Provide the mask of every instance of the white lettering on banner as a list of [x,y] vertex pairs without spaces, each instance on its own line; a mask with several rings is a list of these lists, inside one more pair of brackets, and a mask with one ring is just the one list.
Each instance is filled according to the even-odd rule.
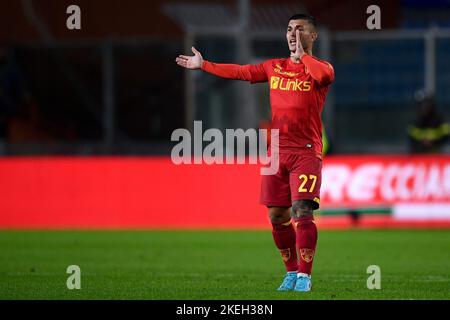
[[443,188],[444,194],[448,197],[450,197],[450,164],[445,166],[443,172],[444,172],[443,177]]
[[416,167],[415,178],[413,184],[413,189],[411,198],[414,199],[421,199],[424,193],[426,170],[426,168],[422,165],[418,165],[420,166]]
[[439,169],[440,168],[435,165],[433,165],[429,170],[425,185],[425,191],[423,195],[423,198],[433,197],[440,198],[442,197],[441,188],[439,178]]
[[351,174],[351,168],[347,165],[325,165],[323,169],[323,181],[321,189],[321,197],[330,198],[330,200],[338,202],[343,200],[345,196],[345,188],[350,180]]
[[380,176],[382,172],[383,167],[378,164],[367,164],[359,167],[355,170],[352,179],[349,184],[348,194],[350,198],[356,201],[367,201],[376,198],[376,194],[377,188],[380,184]]
[[349,164],[336,164],[324,165],[322,190],[321,195],[323,203],[330,203],[342,204],[343,201],[356,203],[360,202],[369,203],[379,202],[386,203],[391,203],[401,201],[450,201],[450,164],[430,163],[432,164],[421,163],[417,161],[417,163],[406,163],[402,164],[398,163],[387,164],[372,162],[361,164],[352,168]]
[[408,181],[414,178],[415,170],[414,166],[412,165],[407,165],[397,170],[398,178],[397,188],[395,193],[394,196],[397,195],[399,199],[406,200],[410,199],[411,197],[411,192],[408,186]]
[[[394,200],[396,192],[395,190],[395,186],[399,187],[398,182],[397,175],[400,168],[398,165],[390,165],[392,166],[388,166],[383,175],[380,185],[380,193],[381,197],[388,201],[390,201]],[[395,185],[396,181],[398,183]]]

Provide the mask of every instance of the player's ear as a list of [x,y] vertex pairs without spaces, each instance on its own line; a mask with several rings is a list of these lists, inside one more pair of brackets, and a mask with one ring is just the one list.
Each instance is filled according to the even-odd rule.
[[311,35],[311,39],[313,42],[317,40],[318,36],[317,32],[312,32]]

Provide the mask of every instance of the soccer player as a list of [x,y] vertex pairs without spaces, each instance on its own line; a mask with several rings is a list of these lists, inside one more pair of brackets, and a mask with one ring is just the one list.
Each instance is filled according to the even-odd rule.
[[317,38],[316,21],[311,15],[297,14],[289,19],[286,35],[286,39],[290,52],[290,58],[272,59],[256,65],[219,64],[204,60],[201,54],[193,47],[194,56],[179,55],[176,59],[177,64],[188,69],[198,69],[223,78],[248,81],[252,83],[269,82],[272,117],[272,129],[279,129],[279,168],[276,175],[262,175],[261,195],[260,202],[267,207],[272,226],[272,232],[275,244],[279,250],[287,272],[278,290],[282,291],[291,290],[306,292],[311,290],[311,274],[318,236],[317,228],[314,222],[313,211],[319,208],[322,164],[322,127],[321,116],[327,92],[334,79],[334,71],[330,63],[318,59],[312,55],[313,44]]

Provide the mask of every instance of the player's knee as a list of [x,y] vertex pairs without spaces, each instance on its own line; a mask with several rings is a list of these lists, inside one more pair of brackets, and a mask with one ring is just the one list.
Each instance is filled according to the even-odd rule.
[[285,207],[269,207],[269,217],[272,223],[283,223],[290,220],[290,213],[289,208]]
[[298,201],[294,201],[292,205],[291,214],[293,218],[303,218],[313,216],[314,205],[312,200],[300,200]]

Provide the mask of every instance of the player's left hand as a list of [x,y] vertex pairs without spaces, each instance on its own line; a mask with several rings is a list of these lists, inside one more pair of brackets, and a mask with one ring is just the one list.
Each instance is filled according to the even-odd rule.
[[305,53],[302,44],[300,40],[300,31],[298,30],[296,30],[296,51],[292,53],[291,51],[291,57],[293,57],[295,62],[298,63],[299,63],[301,58]]

